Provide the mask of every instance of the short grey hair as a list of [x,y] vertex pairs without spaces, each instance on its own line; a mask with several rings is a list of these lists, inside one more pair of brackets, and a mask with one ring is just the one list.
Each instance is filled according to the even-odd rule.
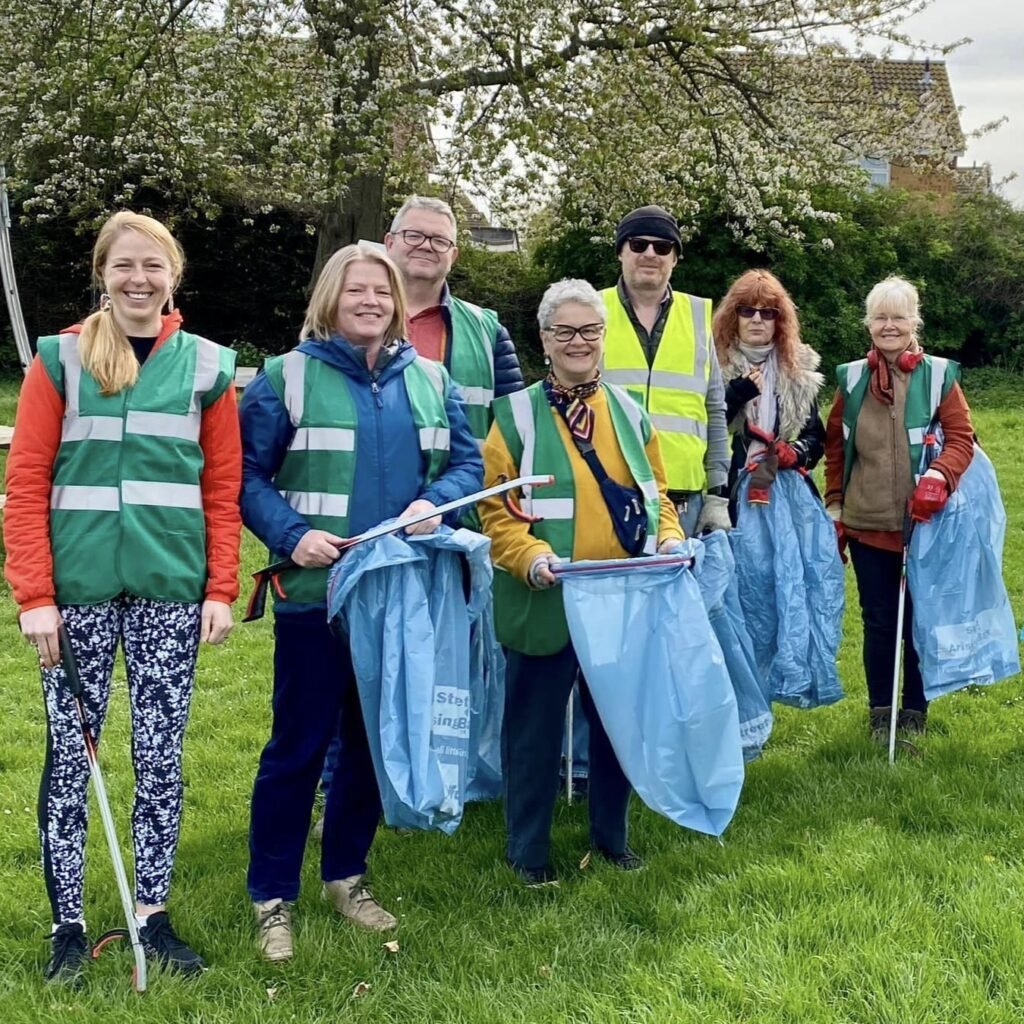
[[581,279],[563,279],[549,286],[545,292],[539,305],[537,316],[541,330],[548,330],[554,321],[554,317],[558,309],[567,302],[575,302],[593,309],[596,317],[603,325],[607,321],[607,310],[603,299],[590,283]]
[[919,314],[920,299],[917,288],[910,282],[896,275],[891,275],[874,286],[866,297],[864,324],[870,328],[872,319],[877,314],[884,313],[906,316],[912,324],[913,334],[915,338],[923,322]]
[[415,194],[408,197],[394,216],[389,232],[393,233],[397,231],[404,216],[411,210],[418,209],[428,211],[446,216],[451,223],[454,235],[458,233],[458,224],[452,207],[446,202],[437,198],[420,196]]

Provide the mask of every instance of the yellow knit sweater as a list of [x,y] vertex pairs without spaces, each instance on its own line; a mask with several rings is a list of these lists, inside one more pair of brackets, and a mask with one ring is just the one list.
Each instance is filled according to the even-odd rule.
[[[610,516],[596,480],[574,444],[563,418],[553,409],[549,409],[570,461],[574,478],[576,518],[574,525],[573,560],[623,558],[629,557],[618,541]],[[492,540],[491,555],[493,563],[525,581],[531,564],[538,555],[552,551],[549,545],[530,534],[529,525],[509,515],[500,495],[479,502],[478,508],[484,531]],[[594,447],[609,477],[623,486],[636,486],[617,441],[605,393],[600,390],[586,402],[595,412]],[[653,471],[660,497],[658,543],[683,537],[676,510],[666,493],[666,480],[657,434],[653,430],[645,450]],[[512,458],[497,424],[492,424],[484,446],[485,487],[495,484],[500,474],[512,479],[520,474]],[[537,497],[543,496],[543,490],[538,488]]]

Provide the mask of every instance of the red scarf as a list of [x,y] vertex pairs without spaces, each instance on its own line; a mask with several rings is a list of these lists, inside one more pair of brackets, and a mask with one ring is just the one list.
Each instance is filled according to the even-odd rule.
[[[881,404],[894,405],[894,395],[891,367],[889,361],[873,346],[867,357],[868,366],[871,372],[869,387],[871,393]],[[911,373],[924,358],[924,353],[914,342],[911,347],[899,354],[895,361],[898,368],[905,373]]]

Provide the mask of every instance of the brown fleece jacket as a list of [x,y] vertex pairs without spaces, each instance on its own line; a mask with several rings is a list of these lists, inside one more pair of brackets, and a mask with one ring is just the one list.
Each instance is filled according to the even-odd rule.
[[[842,425],[844,405],[842,394],[837,390],[826,428],[826,506],[842,505],[842,521],[850,535],[872,546],[897,551],[901,546],[904,509],[914,487],[903,420],[908,376],[894,369],[894,405],[884,405],[867,392],[857,420],[856,459],[844,494],[843,487],[845,464]],[[951,493],[973,457],[973,431],[969,408],[958,383],[954,384],[937,409],[944,436],[943,452],[930,466],[942,474]]]

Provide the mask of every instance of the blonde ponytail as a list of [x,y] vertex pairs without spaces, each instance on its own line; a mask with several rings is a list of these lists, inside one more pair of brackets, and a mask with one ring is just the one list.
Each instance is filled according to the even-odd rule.
[[83,367],[99,384],[101,394],[111,396],[131,387],[136,383],[139,371],[139,364],[131,345],[114,320],[109,309],[101,310],[87,317],[83,324],[79,339],[79,355]]

